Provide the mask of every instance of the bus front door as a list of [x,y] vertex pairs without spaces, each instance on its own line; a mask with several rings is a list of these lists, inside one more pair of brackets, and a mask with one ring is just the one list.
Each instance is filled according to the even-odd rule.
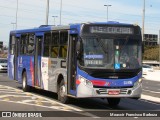
[[36,36],[36,37],[35,41],[36,40],[35,45],[35,49],[34,64],[34,86],[37,87],[41,87],[41,57],[42,43],[43,36]]
[[19,49],[18,51],[19,46],[18,48],[19,44],[19,40],[20,38],[19,37],[15,37],[16,41],[15,39],[15,46],[14,50],[15,48],[14,55],[14,80],[18,80],[18,59],[19,51],[18,53]]
[[[67,72],[68,73],[67,77],[68,76],[67,80],[68,78],[67,84],[68,82],[68,94],[75,95],[76,92],[76,67],[77,69],[76,65],[77,67],[76,61],[77,57],[76,59],[76,45],[77,35],[71,35],[70,38],[69,42],[68,55]],[[75,92],[71,92],[74,91],[75,91]]]

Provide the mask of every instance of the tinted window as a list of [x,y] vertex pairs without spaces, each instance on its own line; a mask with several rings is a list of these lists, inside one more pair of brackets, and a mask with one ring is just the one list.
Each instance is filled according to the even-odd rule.
[[53,58],[57,58],[59,53],[59,31],[55,32],[52,33],[51,47],[51,57]]
[[7,63],[7,60],[5,59],[0,59],[0,63]]
[[34,34],[30,34],[29,37],[29,39],[27,47],[27,51],[28,55],[33,55],[34,53]]
[[10,43],[9,48],[10,46],[9,52],[10,54],[14,54],[15,50],[15,40],[16,40],[15,36],[11,36],[10,39]]
[[24,35],[22,35],[20,42],[20,48],[21,46],[20,53],[20,54],[24,54],[23,55],[27,54],[27,49],[28,39],[28,35],[26,34]]
[[46,35],[45,33],[44,42],[44,47],[43,56],[48,57],[49,57],[49,49],[51,38],[51,33],[47,33]]
[[68,32],[67,31],[64,31],[60,32],[60,44],[59,53],[59,57],[64,58],[64,60],[67,56],[67,49],[68,45],[67,47],[68,39]]

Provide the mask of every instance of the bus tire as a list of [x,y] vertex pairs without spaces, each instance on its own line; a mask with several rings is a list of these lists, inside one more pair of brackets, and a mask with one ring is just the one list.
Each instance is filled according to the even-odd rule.
[[29,90],[29,86],[27,84],[27,76],[25,71],[22,76],[22,88],[24,92],[28,92]]
[[65,95],[65,89],[66,91],[65,87],[64,80],[61,80],[60,85],[59,83],[58,94],[58,99],[60,102],[65,104],[69,102],[69,100],[68,96]]
[[119,104],[121,99],[119,98],[107,98],[107,100],[109,104],[109,106],[114,107],[115,107]]

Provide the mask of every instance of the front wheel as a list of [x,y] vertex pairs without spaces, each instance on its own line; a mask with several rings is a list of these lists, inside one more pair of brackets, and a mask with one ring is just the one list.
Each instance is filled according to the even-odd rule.
[[110,106],[113,107],[117,106],[120,102],[120,98],[107,98],[107,100]]
[[65,87],[64,80],[62,80],[59,85],[58,92],[58,99],[60,102],[65,104],[69,102],[69,100],[68,96],[65,95],[66,88]]

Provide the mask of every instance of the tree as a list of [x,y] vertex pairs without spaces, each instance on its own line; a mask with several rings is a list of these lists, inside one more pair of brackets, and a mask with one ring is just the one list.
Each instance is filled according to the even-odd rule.
[[143,56],[143,60],[154,60],[159,61],[159,46],[145,46]]

